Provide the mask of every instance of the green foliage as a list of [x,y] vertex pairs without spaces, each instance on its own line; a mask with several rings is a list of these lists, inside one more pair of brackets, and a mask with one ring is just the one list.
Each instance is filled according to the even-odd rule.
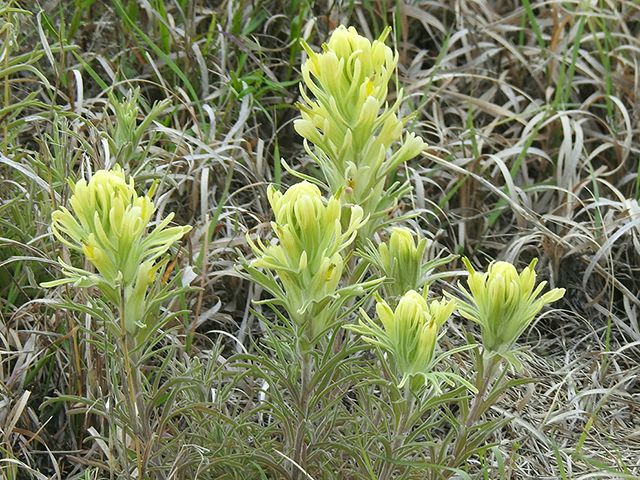
[[[636,109],[636,5],[632,2],[523,2],[520,9],[498,2],[364,1],[360,2],[151,0],[67,0],[34,6],[24,0],[0,3],[0,120],[0,475],[7,478],[134,479],[474,479],[526,477],[532,471],[562,478],[583,475],[634,478],[638,453],[627,435],[636,425],[628,410],[636,383],[638,342],[636,265],[640,257]],[[122,165],[124,188],[110,190],[102,177]],[[102,184],[99,201],[78,202],[91,182]],[[539,258],[537,273],[552,286],[546,294],[535,280],[533,258]],[[540,310],[559,295],[566,288],[560,311]],[[465,273],[449,250],[465,256]]]

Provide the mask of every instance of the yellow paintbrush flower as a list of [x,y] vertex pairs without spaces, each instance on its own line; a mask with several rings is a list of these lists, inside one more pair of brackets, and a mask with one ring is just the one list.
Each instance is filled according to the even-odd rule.
[[132,333],[143,318],[143,301],[147,288],[152,282],[159,265],[154,264],[156,260],[170,249],[172,245],[190,230],[190,226],[167,228],[174,215],[170,214],[150,233],[146,233],[155,207],[149,196],[137,196],[132,177],[127,183],[123,170],[117,165],[113,170],[96,172],[88,182],[83,179],[72,185],[73,194],[69,201],[71,211],[62,206],[52,214],[52,231],[61,242],[76,250],[81,251],[96,268],[100,275],[95,275],[62,263],[66,278],[42,284],[47,287],[68,283],[74,283],[79,286],[99,286],[111,301],[119,305],[119,292],[121,287],[124,294],[126,315],[125,320],[127,332]]
[[[379,38],[372,42],[358,34],[353,27],[340,26],[333,33],[328,43],[323,46],[323,53],[315,53],[306,43],[302,42],[310,58],[302,65],[303,83],[300,90],[305,103],[298,105],[303,117],[294,123],[297,132],[316,147],[313,152],[307,144],[308,152],[321,168],[334,195],[340,192],[343,203],[360,205],[366,214],[378,219],[403,194],[408,191],[408,186],[390,188],[388,196],[384,191],[387,175],[402,163],[417,155],[425,147],[422,139],[411,132],[406,134],[402,146],[388,155],[392,144],[402,138],[405,120],[399,119],[396,114],[403,98],[402,90],[398,91],[396,102],[390,107],[386,101],[389,84],[398,60],[398,54],[384,44],[391,28],[386,28]],[[313,97],[307,94],[306,87]]]
[[458,301],[458,311],[465,317],[481,325],[483,344],[488,351],[506,353],[544,305],[558,300],[563,297],[566,289],[556,288],[539,297],[546,284],[542,282],[536,287],[535,259],[519,275],[513,265],[503,261],[492,263],[485,274],[476,272],[467,259],[462,258],[469,272],[469,276],[467,280],[468,290],[459,285],[469,302]]
[[415,234],[408,229],[394,227],[388,241],[380,243],[377,248],[372,241],[357,251],[358,255],[364,258],[375,267],[381,277],[386,277],[388,281],[383,286],[387,295],[386,300],[393,305],[404,294],[410,290],[421,290],[425,284],[433,280],[434,276],[429,274],[436,268],[447,263],[453,259],[452,255],[443,258],[437,257],[430,259],[425,259],[425,252],[431,243],[425,238],[421,238],[419,233]]
[[[387,28],[378,39],[372,43],[366,38],[359,35],[353,27],[347,28],[340,26],[335,30],[327,44],[323,46],[324,53],[316,54],[303,42],[305,49],[309,55],[309,60],[302,65],[303,78],[307,87],[316,98],[316,102],[311,101],[303,91],[308,104],[325,114],[335,108],[336,119],[342,119],[345,125],[354,125],[360,121],[364,123],[362,130],[371,129],[380,109],[386,100],[389,82],[392,76],[399,56],[383,43],[392,29]],[[367,139],[356,139],[356,144],[363,143]]]
[[363,335],[363,340],[379,346],[392,355],[399,373],[402,378],[398,386],[402,387],[412,376],[421,375],[426,379],[431,369],[440,326],[449,318],[455,307],[455,302],[451,300],[445,301],[426,301],[426,288],[423,296],[413,290],[408,291],[401,299],[395,311],[383,300],[376,295],[377,300],[376,311],[381,323],[382,327],[368,317],[364,310],[360,311],[366,322],[360,320],[359,325],[344,326]]
[[[253,278],[276,297],[275,302],[285,306],[295,324],[311,339],[333,322],[336,312],[326,306],[334,298],[344,266],[341,251],[353,242],[358,230],[365,222],[361,208],[355,205],[351,209],[350,222],[344,232],[340,221],[341,213],[340,201],[334,197],[324,200],[318,187],[305,181],[292,186],[283,194],[271,186],[268,191],[268,198],[275,215],[272,227],[278,240],[277,244],[267,246],[260,239],[255,243],[248,238],[256,258],[246,267]],[[280,283],[275,282],[275,277],[266,276],[255,269],[262,268],[277,274]]]

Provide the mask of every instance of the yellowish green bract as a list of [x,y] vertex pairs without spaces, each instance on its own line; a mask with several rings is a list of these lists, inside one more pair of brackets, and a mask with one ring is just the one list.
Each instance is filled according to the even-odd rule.
[[546,281],[535,286],[536,274],[534,269],[538,259],[534,259],[519,275],[512,263],[501,261],[490,264],[486,273],[478,273],[466,258],[462,260],[469,271],[468,290],[461,285],[459,286],[469,301],[458,300],[458,311],[465,317],[479,324],[481,328],[484,348],[494,352],[506,352],[523,332],[544,305],[558,300],[563,297],[566,289],[556,288],[537,298],[545,287]]
[[401,299],[395,311],[381,298],[377,296],[376,312],[382,324],[382,328],[367,315],[365,311],[361,309],[361,315],[367,322],[360,320],[359,325],[352,325],[345,327],[364,335],[363,340],[378,345],[393,356],[401,378],[398,387],[402,387],[413,376],[420,375],[424,376],[431,371],[438,335],[438,330],[451,315],[456,305],[454,300],[437,300],[427,301],[427,289],[422,296],[414,290],[408,291]]
[[[306,43],[302,42],[309,58],[302,66],[304,84],[300,88],[305,104],[299,104],[302,118],[294,122],[296,132],[315,145],[314,150],[305,142],[308,153],[321,167],[332,193],[337,194],[345,189],[341,197],[343,204],[357,204],[374,220],[384,216],[387,209],[393,206],[401,196],[409,191],[408,185],[385,188],[387,176],[401,164],[418,154],[424,147],[424,141],[412,132],[406,133],[401,147],[389,154],[391,146],[402,137],[407,118],[399,119],[397,113],[403,98],[402,89],[398,92],[396,101],[390,107],[386,100],[389,84],[398,60],[398,54],[384,44],[391,28],[385,29],[378,39],[372,42],[359,34],[353,27],[340,26],[334,32],[320,54],[314,52]],[[313,94],[314,99],[306,93],[305,87]],[[377,223],[373,222],[369,226],[376,227]]]
[[304,181],[292,186],[283,194],[271,186],[268,191],[268,197],[275,216],[271,226],[280,243],[268,246],[258,239],[256,244],[247,236],[256,258],[250,265],[250,272],[257,274],[256,268],[269,269],[277,274],[282,286],[272,281],[263,283],[287,310],[294,323],[312,339],[335,320],[336,310],[327,306],[335,298],[338,285],[343,273],[344,261],[341,252],[352,243],[358,230],[367,221],[358,205],[351,207],[350,222],[344,231],[341,222],[341,201],[334,196],[324,200],[317,186]]
[[172,212],[151,231],[147,233],[155,208],[149,194],[140,197],[135,191],[133,177],[127,181],[122,167],[117,165],[111,170],[98,170],[88,182],[82,179],[72,185],[73,194],[69,201],[72,210],[62,207],[52,213],[52,231],[60,241],[71,248],[82,252],[97,270],[97,274],[69,265],[60,259],[65,277],[55,281],[43,283],[46,288],[68,283],[83,287],[95,286],[101,289],[110,301],[118,306],[122,305],[120,288],[124,295],[124,315],[126,331],[130,334],[143,325],[145,295],[163,262],[156,262],[185,234],[191,230],[190,226],[167,227],[174,217]]

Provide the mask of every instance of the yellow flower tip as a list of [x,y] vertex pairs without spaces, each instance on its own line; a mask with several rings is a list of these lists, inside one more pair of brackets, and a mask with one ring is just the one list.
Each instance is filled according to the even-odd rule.
[[422,138],[414,133],[411,132],[406,135],[404,142],[408,151],[408,156],[414,157],[424,150],[426,144]]
[[364,216],[364,211],[361,206],[357,205],[351,205],[351,214],[350,227],[349,229],[353,228],[357,228],[362,225],[363,221],[367,220],[363,218]]
[[384,326],[386,331],[389,333],[389,330],[393,328],[394,320],[394,313],[390,306],[382,299],[378,298],[376,306],[376,312]]
[[566,291],[564,288],[554,288],[548,292],[543,295],[541,299],[545,305],[559,300],[563,298]]
[[326,280],[330,280],[334,275],[333,274],[336,269],[337,265],[336,263],[330,263],[327,269],[325,274],[326,278]]
[[410,231],[407,229],[394,227],[389,241],[390,249],[394,254],[396,256],[403,258],[409,258],[417,249],[414,238]]
[[374,90],[374,80],[375,76],[373,75],[368,78],[368,79],[365,84],[365,91],[367,96],[371,96]]
[[95,258],[95,251],[94,247],[90,244],[86,243],[83,242],[83,252],[87,258],[91,261]]
[[510,281],[519,277],[516,269],[511,263],[502,261],[498,261],[489,266],[489,277],[500,276]]
[[433,301],[431,302],[429,312],[432,318],[432,322],[438,327],[444,324],[445,322],[452,314],[457,305],[455,300],[452,299],[448,300]]
[[533,291],[535,284],[536,277],[535,266],[539,260],[536,258],[534,258],[528,267],[525,268],[520,275],[520,281],[524,290],[527,291]]
[[303,195],[297,199],[293,206],[295,215],[297,221],[304,230],[315,224],[316,218],[316,204],[313,198],[308,195]]
[[308,264],[307,256],[307,252],[305,251],[303,251],[300,257],[299,264],[299,270],[302,271],[306,269]]
[[429,310],[427,303],[423,296],[414,290],[409,290],[401,299],[396,310],[396,316],[404,318],[411,318],[422,317],[424,313]]
[[[360,35],[354,27],[347,28],[341,24],[332,34],[327,44],[323,45],[324,54],[320,56],[326,58],[318,59],[320,64],[324,64],[320,69],[329,65],[338,66],[334,64],[338,61],[348,60],[349,68],[356,70],[361,69],[361,74],[370,77],[376,70],[380,73],[384,70],[392,70],[395,66],[394,60],[397,56],[384,43],[391,30],[390,27],[384,30],[379,38],[372,43],[367,38]],[[335,69],[332,74],[340,73],[340,69]],[[335,59],[331,58],[331,54],[335,55]]]
[[[322,196],[319,188],[315,185],[307,181],[302,181],[292,186],[283,194],[277,191],[271,195],[277,200],[277,206],[281,208],[286,205],[292,205],[300,199],[301,197],[306,196],[313,198],[321,198]],[[273,190],[273,187],[269,188]]]
[[332,195],[327,202],[326,209],[326,216],[329,218],[340,218],[340,214],[342,206],[341,202],[338,197]]

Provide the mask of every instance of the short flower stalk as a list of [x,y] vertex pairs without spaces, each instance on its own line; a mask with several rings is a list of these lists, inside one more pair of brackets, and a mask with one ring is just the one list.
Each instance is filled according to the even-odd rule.
[[[500,395],[508,389],[522,383],[528,383],[532,379],[506,380],[507,368],[522,371],[522,363],[518,357],[527,357],[524,353],[514,348],[514,344],[544,306],[563,297],[565,290],[561,288],[555,288],[540,296],[547,282],[541,282],[536,287],[535,259],[519,274],[514,266],[507,262],[497,262],[490,264],[486,273],[479,273],[472,266],[468,259],[462,258],[469,273],[466,287],[458,285],[466,299],[457,299],[457,308],[462,316],[480,325],[482,341],[482,348],[474,348],[473,355],[476,376],[474,384],[477,391],[468,405],[464,399],[460,409],[461,416],[457,434],[449,462],[451,469],[456,468],[465,461],[470,450],[470,437],[474,436],[473,446],[482,442],[486,436],[473,433],[482,431],[480,422],[483,415],[499,399]],[[489,432],[498,427],[494,426]]]
[[[423,413],[419,408],[416,413],[416,398],[425,396],[426,390],[430,390],[426,397],[437,396],[441,391],[441,385],[445,383],[451,385],[457,383],[468,384],[465,380],[450,372],[436,370],[435,366],[447,356],[469,348],[464,347],[436,356],[440,328],[452,314],[455,307],[455,300],[427,300],[428,291],[425,287],[422,295],[412,289],[402,296],[395,310],[377,295],[376,313],[380,321],[380,325],[361,310],[361,315],[364,320],[360,320],[358,325],[348,325],[344,327],[363,336],[362,340],[378,347],[388,355],[394,367],[397,378],[397,387],[402,393],[396,404],[397,409],[394,438],[391,442],[391,452],[395,456],[404,443],[408,432]],[[377,478],[386,480],[392,476],[394,464],[385,461]],[[421,403],[423,410],[429,403],[424,397]]]
[[[147,408],[142,390],[142,379],[140,359],[150,336],[167,316],[160,315],[159,308],[163,300],[172,296],[160,280],[168,259],[165,255],[192,227],[168,227],[174,215],[170,214],[148,233],[149,225],[156,209],[151,199],[155,186],[146,195],[138,196],[132,178],[127,179],[122,168],[117,165],[111,170],[98,170],[88,182],[83,179],[71,185],[73,194],[69,200],[70,210],[62,206],[52,214],[52,230],[57,239],[72,250],[81,253],[96,271],[75,267],[59,259],[64,276],[60,279],[44,283],[44,288],[68,284],[78,287],[95,287],[102,293],[104,301],[96,306],[95,316],[107,318],[107,334],[117,339],[122,359],[110,358],[124,370],[124,377],[112,385],[114,402],[120,396],[121,389],[128,414],[138,471],[142,477],[145,470],[144,451],[153,436],[150,420],[144,417]],[[102,305],[110,305],[119,315],[115,320],[111,311],[104,311]],[[173,294],[181,293],[178,288]]]
[[[402,389],[405,384],[420,386],[433,379],[432,374],[435,350],[438,336],[438,330],[451,315],[455,307],[455,302],[451,300],[433,300],[428,302],[426,298],[427,289],[423,295],[411,290],[402,297],[395,311],[383,300],[376,295],[377,300],[376,311],[382,325],[380,326],[368,316],[365,311],[361,309],[361,314],[365,321],[360,320],[359,325],[348,325],[344,327],[362,335],[364,341],[378,346],[391,355],[394,360],[397,372],[400,379],[398,387]],[[414,383],[410,381],[415,377],[419,377],[421,381]]]
[[[539,297],[547,282],[541,282],[536,287],[535,259],[519,274],[514,266],[507,262],[496,262],[491,264],[486,273],[480,273],[475,270],[467,258],[462,259],[469,273],[467,281],[468,290],[459,285],[467,300],[458,300],[458,310],[462,316],[479,324],[481,328],[483,351],[476,353],[476,380],[475,385],[478,391],[465,422],[466,427],[471,427],[491,404],[486,402],[484,397],[504,361],[513,368],[521,371],[522,365],[518,357],[525,354],[513,349],[514,343],[544,306],[563,297],[566,290],[555,288]],[[500,381],[493,388],[499,387]]]
[[477,273],[467,258],[462,259],[469,273],[467,282],[468,290],[460,284],[460,288],[467,300],[458,300],[458,310],[462,316],[480,325],[484,349],[488,356],[498,355],[504,357],[515,369],[521,369],[521,365],[517,357],[517,352],[512,349],[515,342],[545,305],[561,299],[565,293],[565,289],[555,288],[540,296],[546,284],[542,282],[536,286],[535,258],[519,275],[513,265],[507,262],[496,262],[491,264],[486,273]]

